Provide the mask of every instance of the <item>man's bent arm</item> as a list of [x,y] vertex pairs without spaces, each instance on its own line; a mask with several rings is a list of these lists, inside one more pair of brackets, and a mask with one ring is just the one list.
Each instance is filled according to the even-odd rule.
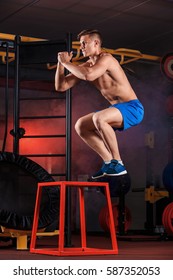
[[65,77],[64,71],[64,67],[59,61],[57,64],[57,67],[55,75],[55,90],[58,91],[62,92],[65,91],[70,88],[74,86],[79,80],[78,78],[77,78],[73,75],[69,74],[66,76]]
[[106,71],[109,67],[112,62],[112,58],[109,56],[105,56],[101,58],[92,66],[88,66],[88,64],[87,63],[83,65],[75,65],[70,62],[64,62],[62,63],[64,67],[72,73],[72,74],[80,79],[85,80],[92,81],[102,76]]

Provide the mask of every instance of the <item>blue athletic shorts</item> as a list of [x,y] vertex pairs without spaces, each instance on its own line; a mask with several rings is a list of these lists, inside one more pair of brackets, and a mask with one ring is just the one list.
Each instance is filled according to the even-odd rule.
[[127,102],[111,105],[110,108],[112,108],[113,107],[118,109],[121,113],[123,117],[123,127],[121,128],[112,128],[115,130],[125,130],[133,126],[137,125],[143,120],[144,114],[144,110],[143,106],[139,100],[137,99]]

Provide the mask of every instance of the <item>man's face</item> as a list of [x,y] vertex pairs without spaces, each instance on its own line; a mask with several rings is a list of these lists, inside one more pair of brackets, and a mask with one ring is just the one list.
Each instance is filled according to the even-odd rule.
[[84,57],[86,57],[94,54],[95,52],[95,46],[96,48],[95,40],[88,35],[83,35],[85,36],[81,36],[80,41],[80,48],[82,52]]

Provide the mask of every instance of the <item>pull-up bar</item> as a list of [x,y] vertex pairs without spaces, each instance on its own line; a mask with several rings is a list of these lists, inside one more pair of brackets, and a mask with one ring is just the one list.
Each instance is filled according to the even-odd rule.
[[[129,63],[136,60],[142,59],[156,61],[160,62],[161,61],[161,57],[157,56],[150,55],[146,54],[142,54],[139,50],[128,49],[124,48],[120,48],[113,50],[115,49],[104,48],[103,46],[102,50],[116,56],[120,56],[121,58],[120,64],[124,64]],[[72,44],[72,48],[76,50],[77,51],[76,55],[77,56],[73,58],[74,63],[76,61],[82,60],[83,58],[83,56],[80,56],[80,42],[76,41],[73,41]],[[128,56],[131,59],[127,59]]]
[[[116,56],[120,56],[120,63],[121,65],[125,64],[142,59],[143,60],[153,61],[157,62],[161,62],[162,58],[163,57],[146,54],[141,53],[139,50],[128,49],[124,48],[113,49],[105,48],[103,47],[102,49],[107,52],[111,54]],[[72,48],[74,51],[74,55],[75,55],[72,60],[75,63],[81,63],[79,62],[85,58],[81,55],[80,48],[80,42],[76,41],[72,41]],[[21,42],[39,42],[47,41],[49,40],[39,38],[35,38],[31,37],[21,36]],[[15,41],[15,35],[0,33],[0,43],[2,39],[5,40]],[[9,62],[12,62],[15,58],[14,52],[9,52]],[[0,51],[0,55],[2,58],[2,62],[5,63],[6,61],[5,57],[6,53],[2,51]],[[50,70],[56,68],[56,65],[53,65],[47,64],[47,68]]]

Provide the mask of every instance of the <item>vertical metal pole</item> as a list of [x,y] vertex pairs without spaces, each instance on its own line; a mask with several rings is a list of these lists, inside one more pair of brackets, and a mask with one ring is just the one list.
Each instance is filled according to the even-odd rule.
[[5,42],[6,50],[6,78],[5,95],[5,128],[4,139],[2,148],[2,152],[6,151],[5,150],[7,137],[8,125],[8,107],[9,101],[8,103],[9,97],[9,43],[7,42]]
[[[69,181],[71,180],[71,121],[72,117],[71,110],[71,89],[68,89],[66,92],[66,180]],[[66,211],[66,247],[70,247],[71,245],[71,188],[67,187],[66,200],[67,198]],[[67,51],[70,52],[72,48],[72,37],[70,33],[68,33],[67,36]],[[66,74],[68,73],[67,71]]]
[[[66,179],[67,181],[71,180],[71,89],[68,89],[66,92]],[[70,52],[72,47],[72,43],[71,34],[67,34],[67,51]],[[68,73],[66,70],[66,74]]]
[[16,36],[15,39],[15,79],[14,96],[14,108],[13,117],[14,127],[13,132],[14,130],[13,147],[13,152],[18,154],[19,152],[19,137],[18,133],[19,129],[19,50],[20,36]]

